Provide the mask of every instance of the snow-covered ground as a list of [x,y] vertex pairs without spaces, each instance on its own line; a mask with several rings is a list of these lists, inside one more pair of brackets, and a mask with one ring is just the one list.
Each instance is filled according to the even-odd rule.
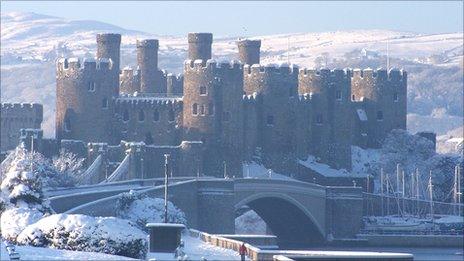
[[366,177],[366,172],[351,172],[344,169],[337,170],[330,167],[329,165],[318,162],[317,163],[317,159],[313,156],[309,154],[308,159],[304,161],[300,160],[299,163],[320,174],[326,177],[360,177],[358,178]]
[[257,163],[253,161],[254,162],[250,162],[244,163],[242,165],[244,178],[252,178],[271,179],[290,180],[294,180],[294,179],[285,175],[277,173],[273,171],[268,169],[262,165]]
[[[79,251],[61,250],[48,248],[27,246],[15,246],[16,252],[19,253],[21,260],[138,260],[122,256],[112,255],[100,253]],[[0,254],[0,261],[10,261],[7,251],[2,243]]]
[[[214,246],[210,244],[204,242],[198,238],[192,237],[183,232],[181,240],[184,242],[184,253],[188,256],[188,260],[201,260],[202,258],[206,258],[206,260],[240,260],[240,257],[238,253],[232,250],[222,248]],[[174,258],[174,254],[168,253],[148,253],[147,256],[148,259],[163,260],[178,260]]]

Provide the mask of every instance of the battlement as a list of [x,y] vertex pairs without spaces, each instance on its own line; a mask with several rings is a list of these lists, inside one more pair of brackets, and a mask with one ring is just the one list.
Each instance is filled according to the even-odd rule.
[[364,78],[371,79],[377,78],[375,79],[381,79],[389,81],[402,81],[407,79],[407,72],[402,69],[398,69],[394,68],[390,69],[387,73],[387,70],[382,68],[378,68],[377,70],[370,69],[372,68],[369,68],[365,69],[354,69],[352,73],[352,78],[355,79],[360,79]]
[[247,95],[243,95],[242,99],[244,100],[242,101],[249,102],[249,103],[256,102],[258,100],[259,96],[260,95],[256,92],[252,93],[254,94]]
[[173,81],[183,81],[183,75],[181,74],[165,73],[167,72],[163,71],[164,75],[167,79],[171,79]]
[[237,43],[239,47],[253,47],[260,48],[261,46],[261,40],[243,39],[239,39]]
[[244,68],[243,67],[241,63],[235,60],[229,61],[231,62],[217,62],[217,61],[213,59],[209,59],[205,62],[204,60],[198,59],[196,60],[186,60],[184,63],[184,71],[209,71],[213,72],[226,71],[226,70],[231,72],[234,71],[240,71]]
[[112,69],[113,63],[111,59],[105,58],[83,58],[85,59],[77,58],[59,58],[56,63],[57,67],[57,71],[77,70],[96,71],[108,71]]
[[298,97],[300,102],[306,102],[311,101],[314,97],[313,93],[306,93],[302,94],[299,94]]
[[158,49],[159,47],[159,40],[155,39],[145,39],[143,40],[137,40],[136,45],[137,48],[142,47],[147,48],[151,48]]
[[97,43],[107,43],[114,42],[119,44],[121,40],[121,34],[109,33],[104,33],[100,34],[97,34],[96,40],[97,38]]
[[131,96],[128,96],[124,97],[119,97],[114,99],[115,106],[116,105],[134,107],[154,108],[155,107],[171,105],[178,106],[176,105],[181,105],[183,101],[181,97],[170,98],[164,97],[143,97]]
[[120,75],[122,77],[131,77],[139,74],[139,70],[137,69],[135,69],[131,67],[126,67],[121,70]]
[[188,43],[212,43],[213,37],[212,33],[188,33]]
[[254,64],[250,66],[249,64],[244,65],[245,76],[256,75],[271,74],[280,74],[284,75],[285,74],[292,75],[298,72],[298,66],[291,64],[281,63],[283,64],[270,64],[264,65]]
[[42,112],[43,110],[43,106],[42,104],[34,103],[1,103],[1,109],[3,114],[3,112],[7,113],[17,111],[35,111]]
[[299,70],[299,75],[300,77],[321,78],[325,78],[344,79],[348,79],[351,77],[352,73],[349,69],[324,69],[326,68],[320,69],[313,69],[303,68]]

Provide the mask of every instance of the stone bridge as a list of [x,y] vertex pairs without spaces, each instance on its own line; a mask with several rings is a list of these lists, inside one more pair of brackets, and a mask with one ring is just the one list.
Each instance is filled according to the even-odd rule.
[[[262,218],[277,237],[280,246],[302,244],[306,246],[324,243],[332,238],[338,239],[353,238],[360,228],[363,211],[363,199],[361,188],[349,187],[326,187],[314,184],[291,180],[263,179],[227,179],[205,178],[194,179],[190,178],[174,180],[169,187],[169,199],[186,214],[189,227],[212,233],[234,233],[235,227],[235,218],[243,207],[251,208]],[[164,187],[159,179],[130,181],[74,189],[67,193],[63,191],[47,191],[52,207],[58,212],[84,214],[98,216],[112,216],[116,213],[114,207],[120,193],[133,189],[153,197],[163,197]]]

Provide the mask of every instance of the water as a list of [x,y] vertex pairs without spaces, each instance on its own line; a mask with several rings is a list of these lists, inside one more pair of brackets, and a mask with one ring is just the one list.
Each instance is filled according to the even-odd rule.
[[381,252],[386,252],[407,253],[414,254],[414,261],[421,260],[446,261],[451,260],[455,260],[464,261],[463,248],[434,248],[430,247],[426,248],[414,247],[383,247],[365,246],[367,247],[357,246],[353,247],[349,246],[343,247],[345,246],[332,247],[328,246],[326,247],[322,247],[306,248],[303,250],[322,250],[345,251],[358,251]]

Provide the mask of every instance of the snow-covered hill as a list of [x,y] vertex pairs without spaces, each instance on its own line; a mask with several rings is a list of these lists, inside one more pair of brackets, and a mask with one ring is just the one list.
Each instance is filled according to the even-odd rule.
[[[408,108],[410,112],[428,117],[434,109],[445,108],[445,113],[462,117],[462,104],[463,32],[430,35],[414,33],[383,30],[355,30],[333,32],[288,34],[256,36],[262,40],[262,63],[292,62],[302,67],[378,67],[386,65],[387,41],[391,66],[403,67],[409,71],[409,79]],[[101,32],[115,32],[122,33],[121,66],[134,65],[136,61],[135,44],[137,38],[156,38],[160,40],[159,63],[161,68],[178,73],[182,71],[182,62],[186,58],[187,46],[186,36],[163,36],[125,29],[120,27],[96,21],[75,21],[32,13],[1,13],[1,68],[2,72],[1,87],[1,101],[40,102],[45,105],[45,118],[44,127],[47,136],[52,136],[54,125],[55,88],[54,61],[59,56],[94,56],[96,50],[95,35]],[[220,60],[225,59],[235,59],[237,51],[236,38],[215,36],[213,47],[213,58]],[[428,125],[424,127],[434,130],[433,126]],[[418,130],[416,121],[411,123]]]

